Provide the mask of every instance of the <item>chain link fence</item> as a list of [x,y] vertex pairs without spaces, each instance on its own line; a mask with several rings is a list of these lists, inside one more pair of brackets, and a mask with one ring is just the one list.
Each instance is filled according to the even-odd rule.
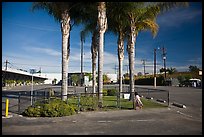
[[[52,88],[47,88],[35,90],[34,90],[32,95],[30,91],[6,92],[8,91],[2,92],[2,116],[5,112],[5,99],[8,98],[9,100],[9,112],[20,114],[29,106],[33,105],[34,103],[38,101],[38,102],[46,100],[50,100],[56,98],[61,98],[61,91],[60,87],[50,87]],[[69,87],[68,90],[67,99],[68,100],[66,100],[68,104],[70,103],[78,107],[78,111],[90,110],[94,110],[98,108],[99,99],[98,96],[99,94],[96,86],[96,93],[92,93],[92,87]],[[111,108],[112,109],[133,109],[134,107],[134,100],[130,98],[129,86],[123,86],[123,92],[119,93],[119,88],[120,87],[111,85],[112,86],[107,86],[105,85],[102,89],[109,90],[113,89],[117,91],[116,92],[114,96],[109,96],[103,95],[103,108],[107,109]],[[141,96],[147,99],[149,99],[163,103],[168,105],[169,107],[169,91],[165,90],[153,89],[147,88],[135,87],[135,91]],[[132,93],[132,97],[134,97],[134,93]]]

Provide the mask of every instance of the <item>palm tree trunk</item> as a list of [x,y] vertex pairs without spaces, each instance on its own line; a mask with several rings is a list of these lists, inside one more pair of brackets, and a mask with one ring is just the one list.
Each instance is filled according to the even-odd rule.
[[118,39],[118,54],[119,68],[119,88],[120,98],[122,98],[122,74],[123,66],[124,52],[124,39],[122,34],[120,32]]
[[134,19],[130,18],[131,22],[130,29],[131,29],[128,41],[128,49],[129,61],[129,65],[130,79],[130,83],[129,81],[130,87],[130,100],[132,100],[134,96],[132,95],[134,92],[134,58],[135,54],[134,52],[135,48],[134,45],[135,47],[136,36],[135,32]]
[[98,106],[101,107],[102,107],[102,101],[103,93],[102,95],[103,87],[103,60],[104,62],[103,58],[104,42],[104,34],[106,30],[107,26],[106,9],[106,7],[105,2],[99,2],[98,9],[98,19],[99,35],[99,39],[98,56],[98,94],[99,102]]
[[62,79],[61,96],[62,100],[66,100],[67,98],[67,92],[68,82],[67,84],[68,78],[68,65],[70,50],[70,45],[69,41],[70,35],[70,17],[67,11],[64,11],[64,13],[62,15],[61,27],[62,35]]
[[97,52],[98,40],[97,42],[98,38],[97,40],[98,36],[97,31],[96,29],[93,33],[92,40],[91,50],[92,54],[92,91],[95,95],[96,91],[96,64]]

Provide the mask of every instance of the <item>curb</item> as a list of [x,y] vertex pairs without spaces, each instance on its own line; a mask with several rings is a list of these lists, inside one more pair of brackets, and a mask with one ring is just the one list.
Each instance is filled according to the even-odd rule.
[[157,99],[158,103],[159,102],[165,103],[166,101],[161,99]]
[[182,108],[186,108],[186,106],[185,105],[174,102],[173,104],[172,102],[172,105]]
[[146,97],[146,99],[153,99],[153,97]]

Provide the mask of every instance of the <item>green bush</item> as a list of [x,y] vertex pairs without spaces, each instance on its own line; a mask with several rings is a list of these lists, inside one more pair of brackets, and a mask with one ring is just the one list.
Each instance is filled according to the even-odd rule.
[[34,107],[30,106],[23,112],[24,117],[25,116],[34,117],[40,117],[41,115],[41,110],[39,106]]
[[52,100],[48,102],[49,101],[42,102],[38,103],[40,102],[35,103],[35,105],[34,106],[30,106],[26,109],[25,110],[22,114],[26,116],[33,117],[41,117],[39,116],[46,117],[56,117],[67,116],[72,115],[76,113],[76,108],[74,106],[67,104],[65,103],[67,102],[60,100],[62,99],[54,99]]
[[98,100],[96,96],[81,96],[80,101],[80,110],[83,111],[90,110],[88,111],[92,110],[96,110],[97,108],[97,102],[98,104],[97,100]]
[[103,96],[107,96],[107,89],[103,89]]
[[116,96],[117,94],[116,95],[117,91],[116,89],[108,89],[107,92],[107,96]]

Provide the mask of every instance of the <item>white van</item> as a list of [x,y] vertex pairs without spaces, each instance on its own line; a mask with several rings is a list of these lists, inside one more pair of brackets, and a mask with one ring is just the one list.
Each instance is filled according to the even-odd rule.
[[199,79],[189,79],[190,83],[191,83],[192,87],[200,87],[201,85],[201,80]]

